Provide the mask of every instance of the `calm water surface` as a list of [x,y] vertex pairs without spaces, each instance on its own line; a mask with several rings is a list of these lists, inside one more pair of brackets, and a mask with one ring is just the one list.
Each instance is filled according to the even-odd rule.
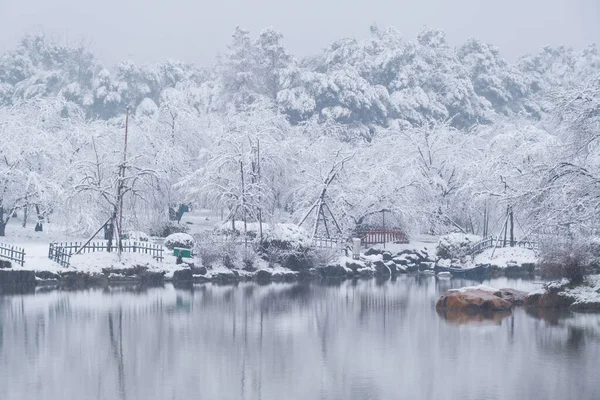
[[[475,399],[600,399],[600,315],[584,314],[529,313],[519,308],[510,315],[471,319],[461,315],[438,316],[434,308],[435,300],[447,289],[475,283],[469,281],[403,277],[393,282],[360,281],[328,286],[317,284],[287,284],[222,286],[208,285],[195,287],[191,292],[170,287],[140,291],[121,289],[41,293],[0,297],[0,388],[2,400],[41,399],[56,400],[81,399],[212,399]],[[495,279],[484,283],[497,287],[509,286],[526,290],[540,288],[534,281]]]

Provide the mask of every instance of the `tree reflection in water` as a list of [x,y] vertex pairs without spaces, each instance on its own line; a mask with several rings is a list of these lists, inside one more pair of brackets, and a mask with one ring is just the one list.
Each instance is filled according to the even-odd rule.
[[[185,291],[171,287],[132,291],[124,288],[75,292],[53,292],[0,297],[0,382],[4,399],[191,399],[325,399],[356,398],[391,399],[534,398],[567,399],[575,390],[586,398],[600,398],[595,370],[600,353],[599,316],[585,314],[549,315],[515,309],[510,316],[481,316],[475,325],[471,317],[445,314],[442,319],[435,312],[436,299],[449,288],[477,284],[472,281],[439,280],[434,277],[399,276],[395,281],[357,280],[324,285],[312,283],[257,285],[243,282],[235,286],[196,285]],[[490,286],[529,290],[537,288],[531,281],[483,281]],[[554,383],[558,373],[561,385]]]

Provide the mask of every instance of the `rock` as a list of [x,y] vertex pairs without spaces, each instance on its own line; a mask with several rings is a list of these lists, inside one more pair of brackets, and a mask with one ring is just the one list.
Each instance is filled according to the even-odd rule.
[[314,268],[313,268],[308,269],[303,271],[299,271],[297,278],[304,281],[316,279],[320,278],[322,276],[318,269]]
[[207,277],[203,275],[194,275],[193,278],[193,283],[205,283],[210,282],[210,278]]
[[502,297],[501,291],[493,291],[481,286],[448,291],[436,302],[436,309],[445,309],[460,310],[473,312],[488,311],[508,311],[513,307],[513,303]]
[[393,259],[391,252],[387,251],[386,251],[382,253],[383,259],[383,261],[389,261]]
[[367,256],[374,255],[378,255],[382,253],[382,251],[378,249],[374,248],[370,248],[363,253]]
[[192,274],[195,275],[206,275],[207,271],[206,267],[202,267],[191,267]]
[[106,275],[102,274],[91,275],[87,273],[75,271],[68,271],[60,274],[61,278],[61,282],[62,286],[66,289],[82,289],[91,286],[104,286],[108,285],[108,278]]
[[383,261],[376,261],[371,264],[374,266],[377,275],[380,276],[389,276],[391,275],[391,271],[386,265]]
[[361,262],[348,262],[347,264],[346,262],[346,267],[350,269],[354,272],[356,272],[358,269],[366,267],[365,266],[365,264]]
[[402,258],[396,257],[392,259],[393,262],[399,265],[405,266],[409,264],[409,261],[404,258]]
[[255,275],[255,279],[260,282],[268,282],[272,280],[273,276],[273,275],[270,271],[262,269],[262,270],[257,271],[257,273]]
[[502,298],[511,302],[516,306],[524,305],[525,299],[528,294],[527,292],[521,291],[514,289],[508,288],[504,288],[499,290]]
[[570,306],[569,309],[573,311],[597,312],[600,311],[600,301],[586,301],[588,302],[575,303]]
[[406,271],[409,272],[418,272],[419,270],[419,266],[413,263],[408,263],[410,264],[406,265]]
[[12,268],[11,262],[7,260],[0,260],[0,269],[8,269]]
[[192,281],[193,279],[193,274],[191,269],[183,269],[181,270],[175,271],[173,275],[173,281]]
[[555,308],[568,308],[574,303],[574,299],[568,296],[563,295],[560,290],[554,289],[544,289],[529,293],[525,298],[524,305],[530,307]]
[[36,277],[43,280],[59,280],[61,276],[57,274],[49,271],[36,271],[35,274]]
[[367,267],[363,268],[362,268],[357,271],[358,275],[362,278],[369,278],[374,276],[375,274],[375,273],[374,269]]
[[239,281],[239,273],[236,272],[238,271],[233,270],[229,272],[219,272],[213,275],[213,281],[215,281],[221,283],[231,283]]
[[418,269],[421,271],[428,270],[433,270],[435,264],[431,262],[420,262],[418,265]]
[[145,272],[139,276],[140,282],[142,284],[148,286],[160,286],[164,284],[164,272]]
[[449,278],[453,275],[450,272],[444,271],[442,272],[437,273],[437,276],[441,278]]
[[389,269],[391,273],[391,275],[395,275],[398,273],[398,269],[396,264],[392,261],[391,260],[386,262],[385,263],[385,264]]
[[0,285],[5,285],[28,286],[35,286],[35,273],[32,271],[0,271]]
[[324,267],[322,267],[318,269],[322,277],[344,277],[348,274],[347,273],[346,269],[342,266],[338,264],[331,264]]

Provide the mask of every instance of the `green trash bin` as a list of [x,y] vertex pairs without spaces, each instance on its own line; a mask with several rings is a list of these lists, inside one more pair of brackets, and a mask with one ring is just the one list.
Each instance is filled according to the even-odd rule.
[[181,257],[184,258],[191,258],[192,256],[192,252],[190,249],[180,248],[175,247],[174,250],[173,254],[176,258],[177,257],[181,254]]

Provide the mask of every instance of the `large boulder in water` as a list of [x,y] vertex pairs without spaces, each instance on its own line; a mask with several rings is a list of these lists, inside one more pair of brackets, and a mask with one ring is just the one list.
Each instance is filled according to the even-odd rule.
[[482,285],[449,290],[436,302],[436,309],[441,310],[446,309],[470,311],[474,312],[487,311],[508,311],[513,307],[514,303],[507,298],[503,298],[502,291]]

